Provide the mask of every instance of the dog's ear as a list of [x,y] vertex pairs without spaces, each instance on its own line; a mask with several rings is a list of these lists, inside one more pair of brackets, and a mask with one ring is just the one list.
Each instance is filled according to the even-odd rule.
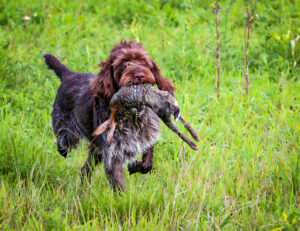
[[94,96],[99,98],[107,102],[109,102],[114,93],[118,90],[114,88],[113,71],[111,59],[109,58],[108,60],[99,64],[99,66],[102,66],[101,70],[95,80],[92,81],[91,85]]
[[167,92],[173,93],[175,91],[175,87],[171,80],[167,79],[162,76],[159,68],[156,63],[152,60],[152,66],[151,71],[153,74],[155,78],[156,82],[157,85],[160,90],[169,91]]

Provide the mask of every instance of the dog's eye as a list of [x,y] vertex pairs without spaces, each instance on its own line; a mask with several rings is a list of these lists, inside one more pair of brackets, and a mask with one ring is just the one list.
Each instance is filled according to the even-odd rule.
[[140,62],[140,66],[141,65],[145,67],[148,67],[147,63],[145,61],[141,61],[143,62]]

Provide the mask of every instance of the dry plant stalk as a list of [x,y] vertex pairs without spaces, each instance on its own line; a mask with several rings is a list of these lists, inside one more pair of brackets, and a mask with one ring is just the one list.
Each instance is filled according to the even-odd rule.
[[248,50],[250,43],[251,38],[251,34],[253,31],[254,26],[255,22],[255,18],[254,15],[256,7],[257,0],[255,0],[254,4],[252,8],[252,10],[250,13],[249,6],[249,1],[247,0],[245,0],[245,3],[247,12],[247,16],[246,23],[244,31],[245,41],[245,61],[246,65],[245,74],[245,89],[246,95],[248,94],[249,90],[249,65]]
[[215,1],[212,5],[213,13],[215,17],[216,29],[216,39],[217,43],[216,50],[217,68],[217,95],[218,99],[220,95],[220,89],[219,91],[220,85],[220,63],[219,46],[219,23],[218,14],[220,9],[220,5],[216,2]]

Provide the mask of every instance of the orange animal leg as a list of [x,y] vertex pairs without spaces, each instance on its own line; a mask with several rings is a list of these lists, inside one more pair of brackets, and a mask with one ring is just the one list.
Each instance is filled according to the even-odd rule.
[[104,133],[109,126],[110,128],[107,135],[107,141],[110,146],[113,137],[114,131],[116,127],[115,116],[116,112],[116,108],[112,105],[111,107],[112,113],[110,119],[106,121],[97,127],[95,131],[93,132],[92,136],[95,137],[96,137]]

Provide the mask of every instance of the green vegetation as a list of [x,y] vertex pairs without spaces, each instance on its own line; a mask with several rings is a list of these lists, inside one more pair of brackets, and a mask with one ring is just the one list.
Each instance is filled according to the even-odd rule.
[[[255,26],[249,49],[249,68],[250,79],[249,94],[245,96],[244,67],[244,30],[246,11],[243,0],[220,2],[220,62],[221,74],[219,99],[216,90],[216,52],[215,23],[210,1],[175,0],[155,1],[92,1],[0,0],[0,210],[0,230],[31,230],[100,229],[111,230],[220,230],[267,230],[279,228],[295,231],[300,222],[300,145],[300,112],[299,108],[300,86],[299,40],[292,53],[292,42],[300,33],[300,1],[288,0],[258,1]],[[58,57],[72,70],[97,73],[100,68],[96,65],[108,57],[111,47],[123,38],[138,39],[160,67],[164,76],[173,80],[177,88],[176,96],[182,109],[183,116],[194,126],[201,138],[198,152],[193,151],[163,125],[161,139],[156,146],[153,173],[146,175],[137,174],[130,176],[126,173],[126,191],[123,196],[114,196],[101,166],[97,167],[90,185],[80,185],[80,170],[87,156],[85,141],[64,160],[56,150],[55,137],[51,131],[50,115],[59,80],[52,71],[47,70],[42,55],[45,51]]]

